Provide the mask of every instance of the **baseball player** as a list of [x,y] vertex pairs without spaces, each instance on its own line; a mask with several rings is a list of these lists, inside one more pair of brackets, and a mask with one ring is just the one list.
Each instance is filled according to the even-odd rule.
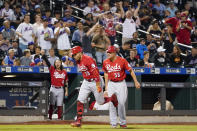
[[103,90],[102,88],[104,84],[103,80],[99,75],[99,71],[97,67],[96,62],[90,57],[82,53],[82,49],[80,46],[76,46],[72,48],[72,55],[76,62],[79,70],[80,71],[82,72],[82,75],[84,79],[80,89],[79,94],[77,100],[78,100],[77,105],[77,119],[75,122],[71,123],[71,126],[76,127],[80,127],[81,125],[82,116],[84,109],[84,104],[87,99],[88,96],[92,91],[94,95],[97,103],[100,104],[104,104],[110,101],[114,104],[115,107],[117,107],[117,98],[115,94],[111,94],[111,97],[106,97],[104,98],[103,94]]
[[[56,103],[58,110],[58,119],[60,120],[62,117],[62,109],[64,96],[69,96],[68,95],[68,77],[67,73],[63,68],[62,63],[59,59],[55,60],[54,65],[53,67],[48,60],[46,55],[43,55],[42,58],[46,63],[49,68],[51,79],[50,97],[50,105],[48,113],[49,113],[49,119],[52,119],[53,109]],[[64,94],[64,89],[62,88],[65,88],[65,95]]]
[[[125,104],[127,97],[127,86],[125,81],[126,75],[125,70],[129,71],[134,81],[135,85],[136,88],[140,88],[140,85],[136,78],[136,76],[134,72],[128,62],[124,58],[117,56],[116,52],[116,48],[113,46],[109,46],[107,50],[107,53],[108,57],[103,63],[103,68],[105,80],[105,90],[108,91],[108,95],[111,96],[115,93],[117,95],[118,103],[118,114],[120,118],[120,127],[123,128],[127,128],[126,123],[126,119]],[[110,103],[109,111],[110,117],[110,123],[113,129],[117,127],[117,114],[116,109],[113,104]]]

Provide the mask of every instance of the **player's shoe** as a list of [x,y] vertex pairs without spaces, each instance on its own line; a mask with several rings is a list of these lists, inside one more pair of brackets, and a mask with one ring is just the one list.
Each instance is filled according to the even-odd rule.
[[120,128],[127,128],[127,125],[125,123],[124,125],[120,125]]
[[113,94],[111,97],[111,101],[116,108],[118,106],[118,102],[116,94]]
[[81,127],[81,122],[77,121],[73,122],[71,124],[72,127]]
[[117,125],[116,124],[112,124],[111,127],[112,128],[117,128]]

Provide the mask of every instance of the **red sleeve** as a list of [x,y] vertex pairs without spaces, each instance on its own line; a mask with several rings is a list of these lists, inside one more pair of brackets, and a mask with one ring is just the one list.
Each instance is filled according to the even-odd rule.
[[188,25],[188,26],[193,27],[192,24],[192,22],[191,21],[187,21]]
[[129,63],[128,63],[126,59],[124,59],[124,66],[127,71],[130,71],[132,68]]
[[92,59],[88,59],[87,64],[87,66],[90,72],[92,73],[93,77],[94,79],[95,77],[95,81],[98,82],[100,81],[99,75],[99,71],[95,61],[91,58]]
[[105,62],[106,64],[105,60],[103,63],[102,69],[104,72],[108,72],[107,71],[105,67]]
[[68,75],[66,71],[65,72],[65,81],[68,81]]
[[55,69],[54,66],[50,66],[49,71],[50,72],[54,72]]

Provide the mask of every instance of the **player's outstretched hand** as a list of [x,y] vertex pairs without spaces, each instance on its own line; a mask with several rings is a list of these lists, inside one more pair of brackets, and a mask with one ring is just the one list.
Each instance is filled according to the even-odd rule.
[[137,80],[137,82],[135,82],[135,86],[138,90],[140,88],[140,84]]

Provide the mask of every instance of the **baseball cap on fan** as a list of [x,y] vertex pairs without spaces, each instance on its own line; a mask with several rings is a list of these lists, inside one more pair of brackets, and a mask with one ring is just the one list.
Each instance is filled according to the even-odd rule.
[[74,46],[71,51],[71,54],[74,55],[78,53],[83,51],[81,47],[79,46]]
[[115,53],[116,51],[116,47],[114,46],[109,46],[107,50],[107,53]]

